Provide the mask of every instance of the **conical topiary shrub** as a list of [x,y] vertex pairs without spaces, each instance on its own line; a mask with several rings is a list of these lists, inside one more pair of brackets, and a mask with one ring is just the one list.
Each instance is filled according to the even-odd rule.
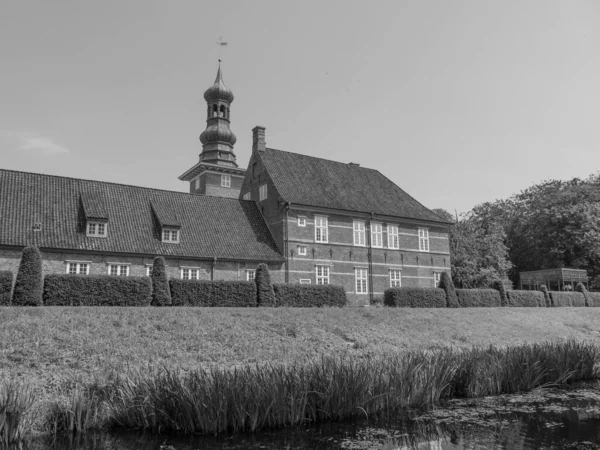
[[501,307],[505,307],[509,306],[508,298],[505,287],[502,281],[500,280],[496,280],[493,284],[493,289],[498,290],[500,295],[501,301]]
[[578,283],[576,287],[576,291],[580,292],[583,294],[585,301],[585,306],[589,307],[594,306],[593,304],[593,300],[585,287],[582,283]]
[[154,258],[151,276],[152,280],[152,295],[151,306],[168,306],[172,305],[171,295],[166,272],[165,261],[163,257]]
[[17,274],[12,301],[12,306],[39,306],[43,305],[43,286],[42,263],[41,255],[38,248],[34,246],[28,246],[23,249],[21,260]]
[[543,293],[545,302],[546,303],[546,307],[550,307],[552,306],[550,296],[547,288],[545,285],[541,285],[540,287],[540,291]]
[[258,265],[255,274],[255,281],[257,289],[257,306],[261,307],[270,307],[275,306],[275,295],[267,264],[262,263]]
[[457,296],[455,287],[453,283],[451,278],[447,272],[442,272],[440,279],[439,287],[445,290],[446,296],[446,302],[448,308],[456,308],[460,307]]

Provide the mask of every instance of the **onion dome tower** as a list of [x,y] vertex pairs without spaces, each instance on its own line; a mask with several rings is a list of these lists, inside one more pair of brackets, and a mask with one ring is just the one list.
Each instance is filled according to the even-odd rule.
[[199,136],[202,147],[198,163],[179,177],[180,181],[190,181],[190,193],[237,198],[246,170],[238,168],[233,147],[237,138],[230,128],[230,110],[234,97],[233,93],[224,83],[219,58],[219,64],[216,78],[213,85],[204,92],[204,99],[207,104],[207,123],[206,128]]

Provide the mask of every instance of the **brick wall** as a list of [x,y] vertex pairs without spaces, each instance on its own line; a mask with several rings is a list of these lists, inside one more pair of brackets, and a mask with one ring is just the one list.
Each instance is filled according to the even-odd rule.
[[242,175],[231,174],[231,187],[221,187],[221,173],[205,172],[198,177],[199,183],[197,183],[195,179],[190,182],[190,193],[231,198],[239,198],[240,194],[240,190],[244,179]]

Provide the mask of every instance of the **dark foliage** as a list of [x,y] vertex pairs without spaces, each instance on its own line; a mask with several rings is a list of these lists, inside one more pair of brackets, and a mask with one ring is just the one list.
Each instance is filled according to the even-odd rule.
[[499,292],[494,289],[457,289],[456,291],[460,307],[501,307],[501,297]]
[[7,306],[11,304],[11,297],[12,287],[13,275],[11,271],[0,271],[0,306]]
[[149,306],[151,301],[151,280],[147,277],[125,277],[105,275],[86,275],[57,274],[45,276],[43,292],[44,305],[49,306]]
[[508,299],[510,307],[546,307],[546,302],[543,293],[539,291],[525,290],[511,290],[507,291]]
[[271,282],[270,273],[266,264],[262,263],[256,268],[255,278],[257,297],[256,297],[258,306],[276,306],[275,299],[275,295],[272,283]]
[[188,280],[170,279],[170,286],[173,306],[225,307],[253,307],[257,306],[256,297],[256,285],[250,281],[218,281]]
[[549,293],[551,301],[551,305],[554,307],[585,307],[585,299],[582,293],[578,292],[561,292],[553,291]]
[[274,284],[275,300],[276,306],[300,307],[315,307],[332,306],[341,307],[346,306],[347,300],[345,290],[342,286],[328,285],[283,284]]
[[540,287],[540,291],[541,291],[544,297],[545,305],[547,307],[551,307],[552,305],[548,289],[547,288],[545,285],[541,285]]
[[600,307],[600,293],[596,292],[588,292],[589,297],[590,295],[591,302],[590,306]]
[[169,285],[166,272],[165,261],[163,257],[155,257],[153,263],[151,276],[152,282],[152,297],[151,306],[169,306],[172,304],[171,293],[169,289]]
[[439,287],[445,291],[446,297],[446,306],[450,308],[455,308],[460,307],[456,293],[456,290],[453,283],[452,279],[447,272],[442,272],[440,279]]
[[43,289],[42,260],[41,255],[37,247],[31,246],[23,248],[22,256],[17,275],[13,294],[12,305],[19,306],[41,306],[43,303]]
[[386,289],[384,297],[384,305],[391,307],[431,308],[442,308],[446,307],[447,301],[447,294],[443,289],[437,288],[424,288],[402,287]]
[[493,288],[497,290],[499,292],[501,300],[501,306],[509,306],[508,301],[508,297],[507,295],[505,286],[503,282],[499,280],[496,280],[493,284]]
[[582,283],[578,283],[576,287],[576,291],[582,293],[584,297],[585,301],[585,306],[594,306],[593,300],[589,293],[585,287]]

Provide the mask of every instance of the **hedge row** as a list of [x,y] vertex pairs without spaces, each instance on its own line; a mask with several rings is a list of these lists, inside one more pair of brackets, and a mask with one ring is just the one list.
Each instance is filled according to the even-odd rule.
[[501,307],[501,297],[500,292],[494,289],[457,289],[456,291],[460,307]]
[[169,282],[173,306],[228,307],[257,307],[256,287],[254,282],[244,281],[208,281],[171,279]]
[[547,307],[544,295],[541,291],[521,290],[510,290],[506,292],[508,299],[508,306],[513,307]]
[[106,275],[80,275],[63,274],[59,275],[46,275],[43,294],[43,304],[47,306],[149,306],[151,299],[151,280],[146,277],[118,277]]
[[392,307],[430,308],[443,308],[447,307],[446,290],[439,288],[424,288],[402,287],[387,289],[384,294],[384,305]]
[[0,306],[6,306],[11,304],[12,284],[13,279],[13,275],[11,271],[0,271]]
[[550,292],[551,306],[556,307],[585,307],[585,298],[583,294],[579,292]]
[[347,299],[345,290],[342,286],[328,285],[283,284],[274,284],[273,286],[275,297],[275,306],[300,307],[322,307],[326,306],[337,307],[342,307],[347,305]]

